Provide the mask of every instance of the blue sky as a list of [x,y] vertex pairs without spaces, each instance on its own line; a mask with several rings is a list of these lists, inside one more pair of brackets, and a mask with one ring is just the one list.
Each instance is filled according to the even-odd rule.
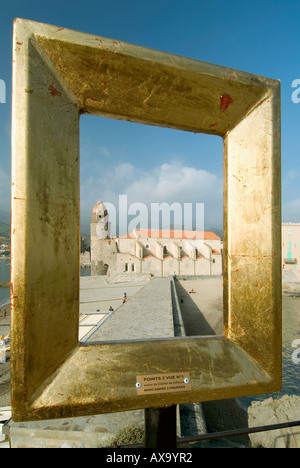
[[[0,8],[0,79],[6,83],[6,102],[0,104],[0,220],[8,220],[10,208],[10,145],[12,36],[13,20],[16,16],[115,39],[281,80],[282,88],[282,204],[283,221],[300,222],[300,104],[292,103],[292,82],[300,77],[299,49],[300,45],[300,1],[287,1],[187,0],[159,0],[59,1],[43,2],[34,0],[22,1],[16,0],[12,2],[2,2]],[[205,227],[220,226],[222,222],[222,142],[221,138],[129,123],[97,117],[83,116],[81,122],[81,205],[83,223],[87,223],[94,204],[99,199],[116,203],[118,194],[128,194],[128,202],[187,202],[200,201],[205,203]]]

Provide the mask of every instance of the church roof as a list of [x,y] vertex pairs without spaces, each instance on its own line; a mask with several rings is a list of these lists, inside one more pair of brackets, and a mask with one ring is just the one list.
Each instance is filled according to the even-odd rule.
[[163,238],[170,239],[168,238],[181,239],[192,239],[217,240],[221,240],[219,236],[212,232],[206,231],[192,231],[182,230],[184,231],[177,230],[173,230],[141,229],[134,229],[133,233],[127,235],[127,237],[132,238]]

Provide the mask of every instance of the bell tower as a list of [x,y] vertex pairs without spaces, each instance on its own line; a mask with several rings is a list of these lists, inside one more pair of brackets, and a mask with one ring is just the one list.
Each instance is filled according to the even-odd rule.
[[91,238],[95,236],[101,239],[106,239],[110,238],[110,224],[109,219],[108,212],[104,204],[100,200],[95,205],[92,213],[91,228]]
[[90,225],[91,229],[91,276],[105,275],[108,274],[108,270],[115,267],[116,258],[115,254],[117,250],[116,244],[114,240],[110,238],[110,225],[108,212],[106,207],[100,200],[94,206]]

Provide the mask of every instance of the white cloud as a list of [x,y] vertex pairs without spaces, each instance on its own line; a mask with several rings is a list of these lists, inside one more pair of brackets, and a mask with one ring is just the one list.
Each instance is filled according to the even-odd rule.
[[120,164],[114,168],[106,170],[105,174],[94,174],[81,184],[81,206],[82,220],[85,216],[89,217],[95,203],[100,200],[112,203],[117,207],[119,195],[127,194],[129,205],[136,202],[144,202],[149,208],[151,203],[160,203],[165,202],[170,203],[204,203],[205,217],[205,227],[220,226],[222,222],[222,209],[223,181],[210,172],[185,165],[177,161],[170,163],[165,163],[153,169],[149,172],[141,170],[129,163]]

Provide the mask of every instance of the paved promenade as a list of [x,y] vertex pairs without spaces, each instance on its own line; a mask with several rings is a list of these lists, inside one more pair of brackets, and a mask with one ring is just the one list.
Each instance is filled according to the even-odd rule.
[[127,295],[127,301],[123,304],[118,306],[107,320],[98,329],[91,337],[88,341],[107,341],[135,339],[141,339],[168,337],[174,337],[174,332],[172,306],[171,297],[170,282],[168,278],[154,278],[149,282],[140,286],[138,285],[127,284],[108,286],[106,290],[107,295],[112,295],[121,289],[123,298],[124,291]]
[[133,296],[145,286],[150,282],[148,281],[131,281],[127,283],[110,283],[108,279],[104,276],[86,276],[80,278],[80,313],[91,312],[98,310],[102,312],[108,312],[110,305],[115,310],[122,305],[122,300],[125,291],[127,293],[127,297],[130,298]]

